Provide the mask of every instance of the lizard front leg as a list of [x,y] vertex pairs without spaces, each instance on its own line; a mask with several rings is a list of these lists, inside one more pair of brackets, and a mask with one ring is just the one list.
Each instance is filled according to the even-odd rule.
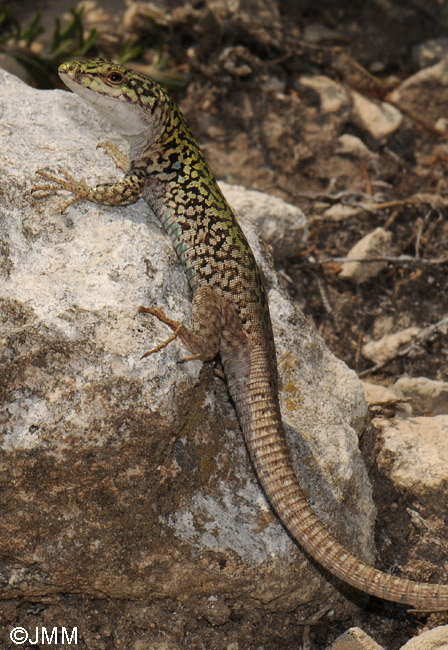
[[31,191],[41,193],[39,198],[43,198],[61,190],[71,192],[74,196],[60,209],[63,213],[71,204],[84,199],[98,204],[115,206],[131,204],[138,200],[141,196],[147,177],[146,168],[131,168],[121,181],[90,186],[82,178],[79,182],[69,174],[65,169],[61,169],[62,178],[44,170],[39,170],[35,173],[52,183],[33,187]]
[[115,145],[108,141],[98,143],[97,148],[102,148],[107,155],[112,159],[117,167],[125,172],[128,171],[130,166],[129,157],[125,154]]

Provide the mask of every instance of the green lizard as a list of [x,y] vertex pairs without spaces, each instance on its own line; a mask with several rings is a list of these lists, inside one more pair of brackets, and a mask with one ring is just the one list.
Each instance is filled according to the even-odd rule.
[[84,180],[78,182],[63,170],[64,179],[42,170],[37,173],[52,183],[33,188],[47,193],[59,188],[71,192],[74,196],[64,207],[83,199],[106,205],[127,205],[143,197],[163,224],[185,269],[193,292],[191,328],[168,318],[160,308],[139,310],[152,314],[171,328],[173,334],[167,341],[144,356],[159,350],[176,337],[183,341],[191,355],[182,361],[193,359],[211,360],[220,354],[230,394],[235,404],[244,437],[259,479],[274,509],[305,551],[331,573],[363,592],[428,611],[448,609],[448,585],[420,583],[386,574],[360,560],[343,547],[321,523],[308,504],[295,475],[284,436],[279,404],[275,350],[268,305],[260,274],[252,252],[231,209],[227,203],[183,115],[163,88],[145,76],[114,63],[99,59],[83,62],[74,61],[61,64],[58,72],[65,84],[90,103],[130,141],[130,165],[122,181],[88,187]]

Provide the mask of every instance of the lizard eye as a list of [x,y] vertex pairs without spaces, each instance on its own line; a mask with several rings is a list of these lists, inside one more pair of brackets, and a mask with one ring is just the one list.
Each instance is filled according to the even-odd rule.
[[123,77],[120,72],[115,71],[111,71],[113,72],[109,73],[108,78],[112,83],[121,83],[123,79]]

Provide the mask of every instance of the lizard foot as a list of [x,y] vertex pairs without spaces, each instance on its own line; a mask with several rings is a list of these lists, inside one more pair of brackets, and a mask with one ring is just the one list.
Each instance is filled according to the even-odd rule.
[[146,313],[150,314],[154,316],[159,320],[170,327],[174,331],[176,331],[181,323],[170,318],[166,316],[163,310],[159,307],[151,308],[141,306],[137,309],[139,313]]
[[139,313],[145,313],[150,314],[158,318],[162,322],[168,325],[173,330],[173,334],[170,337],[160,344],[142,355],[141,359],[145,358],[161,350],[178,337],[179,331],[182,326],[180,322],[171,319],[167,317],[161,308],[149,308],[141,306],[137,309]]
[[[179,337],[187,344],[187,343],[184,339],[187,330],[183,324],[166,316],[163,310],[159,307],[151,308],[141,306],[137,309],[139,313],[147,313],[154,316],[173,330],[173,334],[167,339],[159,345],[142,355],[141,359],[145,358],[161,350],[174,340]],[[195,353],[179,360],[178,363],[183,363],[194,360],[202,359],[202,355],[199,353]]]
[[55,184],[50,184],[34,186],[31,190],[32,193],[37,192],[41,193],[38,198],[45,198],[58,191],[58,190],[62,190],[70,192],[74,195],[72,199],[65,203],[61,209],[61,214],[72,204],[87,197],[89,194],[90,189],[83,178],[79,182],[71,176],[65,169],[61,169],[60,172],[63,176],[63,177],[56,176],[44,170],[37,170],[35,173]]
[[209,287],[205,286],[195,289],[192,305],[192,326],[188,327],[182,323],[167,317],[161,308],[152,308],[140,307],[138,311],[142,313],[149,313],[171,328],[173,335],[163,343],[144,355],[145,357],[163,348],[176,338],[180,339],[191,354],[178,362],[183,363],[194,360],[210,361],[215,358],[220,349],[223,317],[222,311],[225,306],[224,300]]

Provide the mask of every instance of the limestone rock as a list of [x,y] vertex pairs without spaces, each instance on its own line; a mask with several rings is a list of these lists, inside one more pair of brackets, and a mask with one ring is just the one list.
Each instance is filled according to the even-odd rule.
[[448,85],[448,56],[434,65],[424,68],[402,82],[399,87],[394,90],[390,95],[391,101],[398,102],[403,101],[407,90],[417,87],[422,87],[428,84],[446,86]]
[[384,335],[380,340],[370,341],[362,347],[362,353],[365,358],[369,359],[375,363],[380,364],[388,361],[396,356],[401,346],[409,342],[419,333],[420,329],[417,327],[410,327],[394,333]]
[[[127,647],[146,642],[141,631],[155,620],[159,629],[165,629],[172,647],[182,646],[183,624],[199,621],[205,597],[231,598],[229,608],[237,607],[239,621],[248,611],[266,640],[272,632],[263,611],[282,612],[336,595],[332,587],[292,541],[267,504],[252,469],[224,383],[199,362],[177,363],[186,353],[178,341],[143,361],[140,356],[170,334],[161,324],[136,312],[139,305],[161,305],[172,318],[189,320],[191,296],[186,277],[164,232],[143,201],[119,209],[78,202],[61,215],[59,209],[68,197],[59,195],[38,201],[30,196],[36,168],[65,169],[91,183],[122,177],[97,144],[118,137],[78,96],[60,91],[36,91],[6,73],[0,72],[2,123],[9,129],[1,147],[2,177],[0,236],[0,384],[1,504],[0,539],[2,602],[49,598],[68,615],[80,612],[79,599],[104,598],[104,626],[115,627],[117,618],[129,620]],[[368,560],[373,558],[372,532],[374,513],[368,478],[356,444],[366,413],[361,386],[354,373],[329,353],[322,340],[282,293],[273,272],[264,259],[254,230],[245,218],[242,222],[266,279],[278,350],[282,405],[287,437],[301,481],[319,515],[348,547]],[[44,612],[30,618],[32,626],[52,620],[52,605],[48,600]],[[207,646],[208,627],[201,628],[201,638]],[[227,612],[221,605],[216,620],[224,620]]]
[[238,46],[228,47],[223,49],[219,56],[219,61],[224,71],[235,77],[247,77],[260,65],[260,61],[255,57],[251,53],[245,46],[239,45]]
[[424,377],[402,377],[394,383],[394,388],[398,394],[412,399],[412,405],[421,412],[439,414],[448,414],[448,382],[437,381]]
[[348,133],[343,134],[337,139],[338,145],[336,149],[336,153],[346,155],[351,155],[356,158],[367,161],[370,160],[378,160],[379,155],[370,150],[360,138]]
[[371,258],[384,257],[390,254],[391,233],[380,227],[366,235],[351,248],[347,255],[347,261],[342,264],[341,278],[349,279],[358,284],[360,284],[376,276],[381,270],[387,266],[387,262],[379,261],[371,262],[365,261]]
[[417,45],[412,48],[412,57],[415,64],[420,68],[424,68],[436,64],[448,56],[448,38],[442,36],[441,38],[429,39],[424,42]]
[[402,646],[401,650],[448,650],[448,625],[443,626],[439,626],[431,630],[427,630],[416,637],[412,639]]
[[383,647],[378,644],[368,635],[364,631],[358,627],[354,627],[349,629],[341,635],[329,646],[327,650],[383,650]]
[[433,417],[414,417],[401,420],[390,421],[377,418],[374,423],[381,429],[382,448],[378,458],[378,465],[398,487],[408,489],[412,494],[430,495],[436,492],[447,496],[448,476],[448,415],[440,415]]
[[243,187],[222,182],[219,184],[226,198],[239,215],[254,225],[261,233],[263,239],[269,246],[274,259],[283,260],[288,257],[296,256],[299,249],[305,245],[308,235],[308,221],[301,209],[288,203],[277,197],[269,195],[253,190],[248,190]]
[[[349,629],[337,638],[326,650],[383,650],[383,648],[361,629],[357,627],[354,627]],[[446,650],[448,647],[448,626],[439,626],[433,629],[425,631],[402,646],[400,650]]]
[[397,396],[396,392],[384,386],[378,384],[374,384],[369,382],[363,381],[363,386],[366,399],[368,405],[384,405],[393,404],[397,402]]
[[331,206],[324,211],[323,217],[337,222],[357,216],[364,211],[363,210],[362,207],[357,207],[346,205],[340,203],[336,203]]
[[343,86],[330,78],[322,75],[306,76],[300,76],[300,82],[303,86],[311,88],[319,95],[321,110],[322,114],[326,114],[338,111],[345,107],[349,107],[350,101],[347,92]]
[[352,90],[351,95],[353,106],[353,118],[355,122],[377,140],[387,139],[391,135],[400,127],[403,117],[401,112],[394,106],[386,102],[381,102],[373,101],[369,99],[357,92]]

